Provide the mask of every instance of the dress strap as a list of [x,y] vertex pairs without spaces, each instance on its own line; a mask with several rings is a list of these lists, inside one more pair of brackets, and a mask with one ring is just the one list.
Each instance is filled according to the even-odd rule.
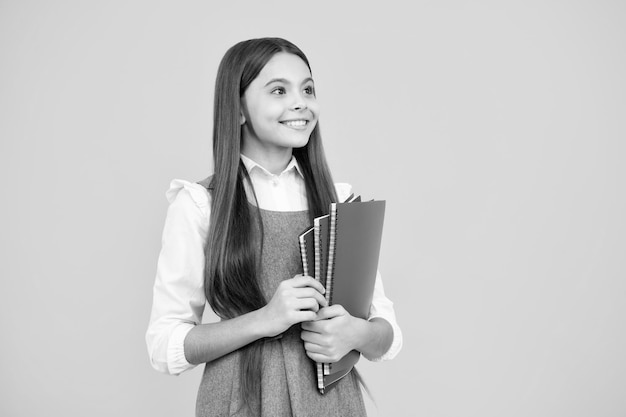
[[212,181],[213,179],[213,175],[211,175],[206,178],[202,180],[197,182],[197,183],[205,188],[210,192],[213,191],[214,187],[214,185]]

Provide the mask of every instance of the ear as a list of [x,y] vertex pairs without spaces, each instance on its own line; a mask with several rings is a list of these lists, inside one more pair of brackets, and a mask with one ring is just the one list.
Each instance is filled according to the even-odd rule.
[[246,121],[243,111],[244,110],[240,110],[240,118],[239,116],[240,125],[244,125]]

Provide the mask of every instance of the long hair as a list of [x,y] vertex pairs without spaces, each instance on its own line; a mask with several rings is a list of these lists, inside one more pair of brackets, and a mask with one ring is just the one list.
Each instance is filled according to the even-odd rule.
[[[255,190],[240,159],[242,135],[239,117],[241,110],[241,99],[247,88],[273,56],[281,51],[299,56],[310,68],[308,60],[303,52],[292,43],[280,38],[263,38],[244,41],[236,44],[228,50],[219,65],[215,88],[214,110],[213,145],[214,173],[209,188],[212,194],[211,217],[206,248],[205,291],[207,299],[215,313],[223,319],[229,319],[259,309],[267,304],[258,280],[260,252],[258,248],[262,247],[263,233],[259,209],[250,210],[244,184],[248,184],[250,189]],[[306,189],[310,219],[325,214],[331,202],[336,202],[337,198],[332,179],[323,150],[318,122],[313,130],[306,146],[292,150],[302,170]],[[241,364],[241,393],[244,403],[249,406],[257,400],[260,389],[261,359],[262,340],[258,340],[242,349]],[[257,216],[256,230],[252,215]]]

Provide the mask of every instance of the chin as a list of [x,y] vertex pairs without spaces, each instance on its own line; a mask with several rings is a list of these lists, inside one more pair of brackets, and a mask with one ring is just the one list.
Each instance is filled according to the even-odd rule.
[[292,146],[294,148],[300,148],[304,147],[308,144],[309,140],[309,137],[306,137],[306,139],[301,140],[297,142],[297,143]]
[[310,136],[310,132],[307,134],[299,135],[296,137],[292,137],[287,139],[283,142],[285,146],[293,148],[301,148],[307,145],[309,141]]
[[297,145],[292,146],[292,149],[298,149],[303,148],[308,144],[308,140],[307,142],[297,144]]

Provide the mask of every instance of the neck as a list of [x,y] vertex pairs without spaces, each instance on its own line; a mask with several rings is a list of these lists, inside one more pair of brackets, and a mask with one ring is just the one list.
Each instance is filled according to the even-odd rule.
[[283,172],[289,163],[292,157],[292,148],[276,148],[269,151],[265,149],[262,150],[244,146],[241,151],[242,154],[251,159],[273,174],[278,175]]

